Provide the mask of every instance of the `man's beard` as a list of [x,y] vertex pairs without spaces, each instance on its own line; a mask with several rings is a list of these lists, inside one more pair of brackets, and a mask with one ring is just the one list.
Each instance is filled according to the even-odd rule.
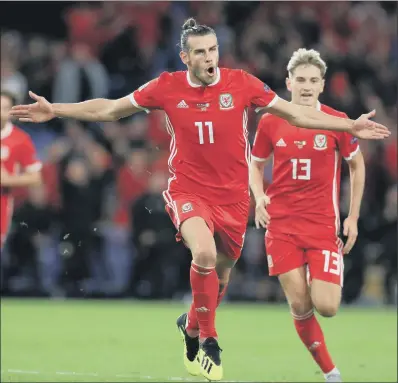
[[195,77],[205,86],[211,84],[213,82],[211,78],[207,80],[205,77],[205,71],[201,71],[200,69],[195,69],[194,72]]

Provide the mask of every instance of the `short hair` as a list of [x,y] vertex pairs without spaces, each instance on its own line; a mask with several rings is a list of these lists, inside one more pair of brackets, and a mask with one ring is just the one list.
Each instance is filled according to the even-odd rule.
[[190,36],[204,36],[210,34],[216,35],[214,29],[208,26],[204,25],[199,25],[194,18],[188,18],[182,26],[182,29],[180,39],[180,48],[184,51],[188,53],[189,49],[187,41]]
[[325,61],[321,57],[319,52],[313,49],[308,50],[304,48],[301,48],[294,52],[287,66],[287,68],[289,75],[293,75],[296,68],[301,65],[313,65],[319,68],[321,73],[322,78],[325,76],[327,68]]
[[18,105],[17,104],[17,98],[15,94],[10,91],[6,90],[1,90],[1,96],[3,97],[7,97],[11,102],[12,106]]

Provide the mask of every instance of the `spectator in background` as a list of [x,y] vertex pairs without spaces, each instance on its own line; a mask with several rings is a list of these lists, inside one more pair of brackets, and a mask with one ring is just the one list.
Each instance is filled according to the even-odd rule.
[[18,71],[16,61],[6,56],[2,55],[1,62],[1,85],[2,89],[13,93],[16,98],[18,103],[22,103],[26,96],[28,90],[28,86],[27,81],[25,77],[22,73]]
[[15,225],[9,240],[9,248],[11,256],[11,267],[8,271],[6,278],[8,279],[17,276],[27,276],[28,282],[24,287],[25,293],[40,295],[43,293],[40,272],[39,262],[41,248],[46,245],[57,218],[52,208],[48,205],[45,187],[42,185],[28,189],[28,198],[20,208],[16,210],[14,217]]
[[60,103],[67,102],[77,103],[89,98],[105,98],[108,94],[109,88],[108,75],[104,66],[97,58],[93,56],[89,46],[84,43],[76,43],[70,47],[70,55],[62,60],[59,68],[55,76],[53,94],[54,102]]
[[117,208],[115,216],[116,222],[123,225],[127,225],[129,221],[129,213],[130,207],[136,200],[140,196],[144,194],[148,186],[148,179],[150,174],[149,161],[149,152],[145,149],[136,149],[129,152],[125,163],[117,171],[116,179],[117,187]]
[[[167,174],[162,172],[155,172],[149,177],[148,191],[143,193],[131,206],[130,215],[133,243],[137,251],[137,255],[134,265],[131,280],[131,286],[134,296],[157,298],[171,298],[178,288],[181,281],[181,266],[185,261],[185,266],[189,267],[189,257],[186,250],[174,238],[176,231],[164,207],[162,192],[167,186]],[[169,258],[174,258],[173,262]]]

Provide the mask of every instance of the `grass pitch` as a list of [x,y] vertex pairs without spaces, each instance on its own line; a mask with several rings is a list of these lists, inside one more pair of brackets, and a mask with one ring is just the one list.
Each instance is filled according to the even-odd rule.
[[[204,381],[189,376],[184,369],[182,361],[182,344],[175,326],[176,317],[186,309],[185,305],[172,303],[147,303],[127,301],[81,301],[17,300],[1,299],[1,382],[99,382]],[[266,382],[297,381],[323,381],[323,377],[296,334],[287,306],[225,304],[218,311],[217,321],[223,360],[225,380]],[[395,310],[375,309],[342,308],[337,317],[332,319],[320,319],[330,352],[342,373],[344,381],[369,382],[397,382],[397,314]]]

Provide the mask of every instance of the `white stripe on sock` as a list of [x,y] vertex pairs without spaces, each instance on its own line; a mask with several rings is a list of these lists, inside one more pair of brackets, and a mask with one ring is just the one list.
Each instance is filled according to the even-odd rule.
[[314,313],[313,309],[310,310],[310,311],[305,314],[301,315],[297,315],[292,312],[291,313],[292,317],[297,320],[304,320],[310,318]]

